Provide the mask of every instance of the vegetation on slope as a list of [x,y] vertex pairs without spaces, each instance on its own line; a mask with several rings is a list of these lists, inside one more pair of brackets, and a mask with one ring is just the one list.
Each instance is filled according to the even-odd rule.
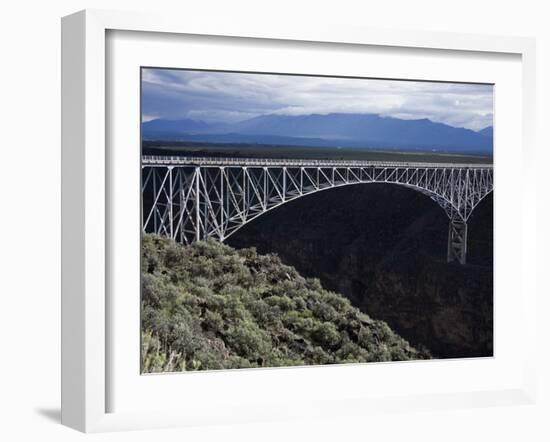
[[253,248],[236,250],[226,245],[212,241],[196,243],[190,246],[183,246],[170,240],[151,235],[144,235],[142,250],[142,372],[153,372],[285,366],[420,359],[428,356],[411,347],[407,342],[393,332],[385,322],[372,319],[355,308],[343,296],[323,289],[318,280],[302,278],[294,268],[284,265],[276,255],[258,255]]

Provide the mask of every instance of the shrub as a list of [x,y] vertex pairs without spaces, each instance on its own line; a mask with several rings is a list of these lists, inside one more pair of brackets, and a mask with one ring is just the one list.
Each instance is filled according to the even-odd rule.
[[276,255],[259,255],[254,248],[236,250],[218,242],[206,241],[184,246],[154,235],[144,235],[142,245],[142,372],[246,368],[416,359],[430,356],[426,351],[419,352],[392,331],[386,323],[372,319],[354,307],[342,295],[324,290],[318,279],[304,279],[294,268],[284,265]]

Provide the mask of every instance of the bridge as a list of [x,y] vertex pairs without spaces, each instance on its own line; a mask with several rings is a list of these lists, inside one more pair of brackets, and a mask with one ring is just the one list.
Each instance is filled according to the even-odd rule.
[[390,183],[413,189],[432,199],[444,210],[449,219],[447,262],[457,261],[465,265],[467,250],[467,221],[478,203],[493,190],[493,166],[488,164],[471,164],[326,160],[227,158],[207,158],[167,156],[142,156],[142,231],[166,236],[185,244],[210,238],[223,241],[253,219],[290,201],[318,192],[338,187],[368,183]]

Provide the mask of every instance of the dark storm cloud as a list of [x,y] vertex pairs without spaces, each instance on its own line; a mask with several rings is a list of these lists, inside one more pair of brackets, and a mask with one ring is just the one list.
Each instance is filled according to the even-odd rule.
[[143,69],[143,110],[142,119],[165,118],[170,119],[189,118],[207,121],[228,122],[238,121],[264,114],[282,114],[293,115],[340,112],[349,113],[373,113],[407,119],[428,118],[433,121],[476,130],[491,125],[493,118],[493,86],[483,85],[402,81],[311,77],[154,69]]

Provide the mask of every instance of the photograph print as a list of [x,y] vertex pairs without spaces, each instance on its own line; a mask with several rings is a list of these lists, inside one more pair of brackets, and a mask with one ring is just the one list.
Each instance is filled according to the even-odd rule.
[[219,71],[142,67],[141,80],[141,373],[154,373],[462,358],[493,357],[493,84]]

